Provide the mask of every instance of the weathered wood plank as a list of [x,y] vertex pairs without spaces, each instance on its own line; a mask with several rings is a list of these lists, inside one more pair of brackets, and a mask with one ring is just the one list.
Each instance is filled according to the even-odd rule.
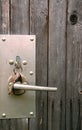
[[0,34],[2,31],[2,4],[1,0],[0,1]]
[[30,23],[29,18],[29,0],[23,0],[25,1],[21,0],[13,0],[15,1],[11,0],[11,1],[10,5],[11,3],[10,7],[11,5],[10,12],[11,17],[10,15],[10,17],[11,21],[10,19],[11,23],[11,33],[14,34],[29,34],[29,21]]
[[10,120],[4,119],[5,120],[1,120],[1,129],[0,130],[9,130],[10,128]]
[[15,119],[10,119],[10,130],[16,130],[17,124],[17,120]]
[[28,128],[29,126],[29,130],[37,130],[37,122],[36,118],[31,118],[33,119],[29,118],[28,123],[29,123]]
[[[82,77],[81,79],[82,71],[82,67],[81,63],[82,57],[82,36],[81,38],[82,30],[82,26],[81,22],[82,24],[82,19],[80,19],[82,16],[82,1],[80,0],[81,1],[75,0],[77,1],[73,0],[69,0],[68,3],[68,17],[67,34],[67,80],[66,97],[66,102],[67,100],[66,109],[66,127],[68,130],[72,129],[74,130],[78,130],[76,129],[80,127],[80,126],[78,127],[78,122],[80,122],[79,113],[80,115],[79,110],[80,109],[79,106],[78,99],[80,98],[79,96],[78,89],[82,82]],[[72,15],[72,23],[76,18],[74,17],[77,17],[77,21],[76,24],[72,24],[70,20],[70,16]],[[70,101],[71,99],[72,107],[72,113],[70,110]],[[74,11],[76,16],[73,15]]]
[[3,34],[9,33],[10,29],[10,25],[9,14],[9,0],[0,0],[0,33]]
[[7,130],[11,129],[9,130],[28,130],[28,119],[24,118],[26,119],[10,119],[9,122],[10,120],[9,125],[9,129]]
[[[30,0],[30,34],[35,34],[36,36],[36,84],[38,85],[42,85],[46,86],[47,84],[47,77],[48,71],[47,73],[48,69],[47,71],[48,67],[47,66],[48,59],[47,55],[48,39],[48,0]],[[36,95],[36,109],[37,117],[36,122],[38,124],[33,126],[33,127],[38,130],[47,130],[47,93],[45,92],[37,92]],[[37,128],[34,127],[37,126]]]
[[[81,98],[81,103],[80,103],[80,111],[81,113],[80,114],[81,114],[81,116],[80,116],[81,130],[82,130],[82,98]],[[81,96],[82,97],[82,96]]]
[[60,0],[62,1],[56,0],[50,0],[49,7],[49,70],[48,85],[51,86],[58,87],[58,91],[55,93],[50,93],[49,91],[48,98],[48,130],[55,130],[53,129],[60,130],[65,130],[65,78],[66,74],[65,69],[66,65],[65,67],[65,55],[66,37],[65,39],[66,33],[65,34],[66,30],[66,0]]

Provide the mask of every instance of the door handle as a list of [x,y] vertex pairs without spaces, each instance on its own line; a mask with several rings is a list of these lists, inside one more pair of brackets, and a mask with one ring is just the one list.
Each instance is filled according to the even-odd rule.
[[57,87],[51,87],[37,86],[24,84],[19,84],[15,83],[13,86],[14,89],[20,90],[24,90],[37,91],[55,91],[53,92],[57,91]]

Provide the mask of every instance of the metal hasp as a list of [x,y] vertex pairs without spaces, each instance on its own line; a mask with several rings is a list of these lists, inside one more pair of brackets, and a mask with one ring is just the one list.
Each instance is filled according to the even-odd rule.
[[14,89],[18,89],[19,90],[20,89],[34,91],[50,91],[54,92],[58,90],[57,89],[56,87],[50,87],[38,86],[30,85],[18,84],[14,84]]
[[24,77],[26,78],[30,86],[31,85],[35,85],[35,74],[36,76],[35,70],[36,62],[35,58],[36,54],[36,40],[35,35],[0,35],[0,71],[0,119],[13,118],[18,118],[31,117],[35,117],[36,115],[36,107],[35,92],[33,91],[28,91],[21,95],[14,95],[16,94],[9,95],[8,92],[8,80],[11,79],[12,79],[13,73],[15,74],[17,70],[17,73],[20,73],[24,81]]

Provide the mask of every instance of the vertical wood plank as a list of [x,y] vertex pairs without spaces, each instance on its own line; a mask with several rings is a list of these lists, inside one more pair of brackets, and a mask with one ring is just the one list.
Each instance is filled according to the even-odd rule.
[[3,120],[2,121],[2,125],[1,123],[2,130],[9,130],[10,128],[10,120],[5,119]]
[[[47,63],[48,57],[47,53],[48,43],[48,0],[30,0],[30,34],[35,34],[36,36],[36,84],[38,85],[47,86],[47,76],[48,72],[47,72],[48,67]],[[48,110],[47,105],[47,92],[37,92],[36,95],[36,114],[37,112],[36,124],[38,125],[33,125],[34,129],[41,130],[47,130],[47,108]],[[30,123],[32,123],[31,121],[33,120],[30,120]],[[34,127],[36,126],[36,128]]]
[[36,118],[29,118],[28,122],[29,126],[28,124],[29,130],[37,130],[37,122]]
[[0,20],[0,26],[1,24],[0,29],[0,33],[3,34],[9,33],[10,29],[10,27],[8,26],[10,26],[9,13],[9,0],[0,0],[0,17],[1,15]]
[[1,0],[0,1],[0,34],[2,31],[2,4]]
[[22,119],[10,119],[10,124],[9,122],[10,126],[10,130],[28,130],[28,119],[26,118]]
[[81,129],[82,130],[82,95],[80,95],[80,119],[81,127],[80,125]]
[[50,0],[49,5],[49,71],[48,84],[49,86],[53,86],[58,88],[58,91],[56,93],[52,92],[54,93],[49,92],[48,97],[48,130],[55,130],[53,129],[60,130],[65,130],[65,78],[66,74],[65,69],[66,66],[65,65],[66,61],[65,60],[66,56],[65,58],[66,50],[65,51],[66,43],[66,37],[65,39],[66,33],[66,0],[60,0],[62,1],[56,0]]
[[[80,130],[80,125],[82,125],[78,123],[80,123],[80,115],[79,108],[80,110],[79,102],[78,102],[80,98],[79,96],[78,89],[80,86],[82,82],[82,61],[81,63],[82,59],[82,36],[81,38],[82,32],[82,28],[81,30],[82,26],[82,1],[80,0],[81,1],[75,0],[77,1],[73,0],[69,0],[68,3],[68,17],[67,34],[67,80],[66,97],[67,95],[66,99],[67,103],[66,104],[66,126],[67,130],[73,129],[71,130],[78,130],[76,129]],[[77,20],[76,24],[72,24],[70,20],[70,16],[75,12],[76,17],[77,15]],[[71,113],[70,106],[70,101],[71,99],[72,107],[72,111]],[[74,15],[72,18],[74,22],[75,20]],[[72,119],[71,117],[72,115]]]
[[29,0],[23,0],[25,1],[21,0],[13,0],[15,1],[11,0],[10,5],[11,3],[10,7],[11,5],[10,12],[11,17],[10,15],[11,19],[10,17],[11,21],[11,33],[14,34],[29,34]]
[[17,124],[17,120],[15,119],[10,119],[10,130],[16,130]]

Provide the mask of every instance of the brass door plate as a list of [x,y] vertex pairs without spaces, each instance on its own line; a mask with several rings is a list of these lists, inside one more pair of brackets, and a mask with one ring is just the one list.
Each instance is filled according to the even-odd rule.
[[36,42],[35,35],[0,35],[0,70],[0,119],[9,118],[18,118],[31,117],[35,117],[36,113],[35,112],[36,108],[35,107],[35,92],[33,91],[26,91],[26,93],[22,95],[18,96],[14,95],[8,95],[8,79],[11,75],[14,67],[13,62],[16,61],[16,56],[20,56],[21,58],[21,62],[23,70],[22,72],[26,77],[30,85],[35,85],[35,59],[36,53],[35,49],[36,45],[35,44]]

